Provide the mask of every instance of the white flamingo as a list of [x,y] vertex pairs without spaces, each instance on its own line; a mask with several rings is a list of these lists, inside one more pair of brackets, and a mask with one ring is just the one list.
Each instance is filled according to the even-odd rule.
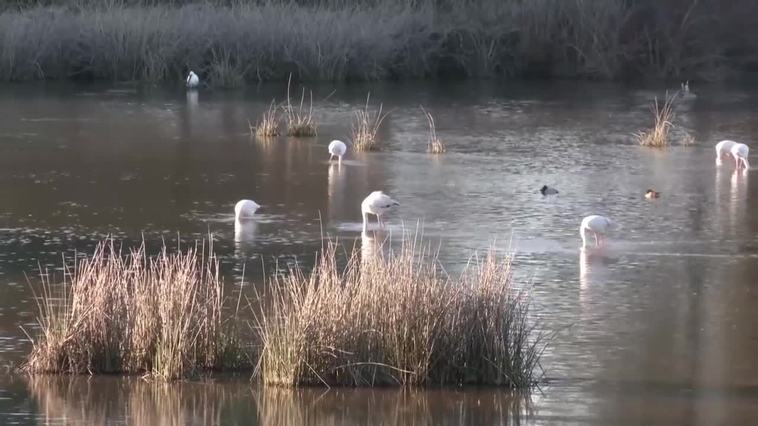
[[196,88],[199,84],[199,77],[193,72],[195,71],[190,70],[188,75],[186,79],[186,84],[188,88]]
[[595,241],[595,247],[600,247],[603,243],[603,239],[606,234],[614,224],[611,220],[606,217],[598,215],[590,215],[583,219],[580,226],[580,233],[582,240],[582,247],[587,247],[587,237],[586,233],[589,231],[594,235]]
[[328,150],[330,154],[330,162],[335,156],[338,158],[338,162],[341,163],[342,157],[346,153],[347,147],[345,143],[341,141],[337,140],[333,140],[328,146]]
[[731,140],[723,140],[716,144],[715,148],[716,152],[716,164],[722,164],[722,159],[726,156],[730,156],[732,147],[738,143]]
[[746,144],[739,143],[735,143],[731,149],[731,154],[735,160],[735,166],[738,170],[742,164],[746,170],[750,168],[748,160],[749,148]]
[[243,199],[236,203],[234,210],[235,210],[235,220],[239,221],[240,220],[249,219],[253,218],[254,214],[261,207],[256,202],[247,199]]
[[367,232],[368,218],[368,214],[372,214],[377,216],[377,220],[380,227],[384,227],[384,223],[381,217],[396,206],[399,206],[399,203],[388,196],[381,191],[374,191],[363,200],[361,204],[361,209],[363,220],[363,232]]

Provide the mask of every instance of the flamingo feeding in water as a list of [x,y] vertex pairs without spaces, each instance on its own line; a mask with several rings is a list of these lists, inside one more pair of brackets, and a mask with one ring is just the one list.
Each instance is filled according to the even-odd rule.
[[188,88],[196,88],[199,84],[199,78],[191,69],[186,79],[186,84]]
[[726,156],[730,156],[731,154],[732,147],[738,143],[731,140],[723,140],[716,144],[715,148],[716,152],[716,163],[721,165],[722,159]]
[[587,247],[587,232],[591,232],[594,236],[595,240],[595,247],[600,247],[603,243],[603,238],[607,232],[614,224],[611,220],[603,216],[597,215],[590,215],[583,219],[580,226],[580,234],[582,241],[583,247]]
[[384,228],[384,223],[381,217],[396,206],[399,206],[399,203],[385,194],[381,191],[374,191],[364,199],[361,204],[361,209],[363,221],[363,232],[367,232],[368,218],[368,214],[376,215],[379,226]]
[[347,146],[344,142],[337,140],[333,140],[328,146],[328,150],[330,154],[330,162],[335,156],[338,158],[338,162],[341,163],[342,156],[346,153]]
[[247,199],[243,199],[236,203],[234,210],[235,210],[235,220],[249,219],[253,218],[255,213],[261,206],[255,202]]
[[746,170],[750,168],[749,167],[748,156],[749,152],[749,148],[747,145],[740,143],[735,143],[731,149],[731,154],[735,160],[735,166],[738,170],[742,164]]

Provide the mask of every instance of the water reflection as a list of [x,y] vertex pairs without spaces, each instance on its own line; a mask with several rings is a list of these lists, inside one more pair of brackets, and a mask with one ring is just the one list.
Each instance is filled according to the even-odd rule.
[[248,258],[255,254],[255,241],[258,230],[258,223],[254,220],[243,220],[235,219],[234,226],[234,238],[235,256],[239,258]]
[[369,263],[378,261],[384,258],[385,251],[389,249],[389,242],[390,234],[388,230],[384,229],[378,229],[374,230],[361,231],[361,248],[360,252],[361,256],[361,261],[364,265]]
[[747,211],[748,179],[748,169],[735,169],[732,174],[730,181],[731,185],[730,190],[729,208],[730,228],[734,234],[738,234],[742,223],[744,222]]

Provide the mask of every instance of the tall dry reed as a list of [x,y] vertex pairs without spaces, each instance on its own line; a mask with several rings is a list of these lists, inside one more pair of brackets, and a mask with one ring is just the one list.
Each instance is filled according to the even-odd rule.
[[440,154],[446,152],[446,148],[444,143],[438,138],[436,131],[436,126],[432,115],[422,107],[421,108],[427,120],[429,128],[429,134],[427,144],[427,152],[435,154]]
[[167,380],[182,378],[199,371],[215,370],[235,365],[244,357],[233,327],[222,319],[224,304],[223,289],[216,258],[211,245],[201,244],[172,254],[165,248],[156,256],[148,258],[143,245],[124,254],[112,239],[100,243],[90,257],[76,259],[73,265],[65,265],[63,282],[54,282],[49,272],[42,273],[37,297],[39,308],[39,332],[33,340],[33,348],[24,367],[32,373],[92,374],[105,373],[149,374]]
[[274,100],[273,99],[267,111],[263,113],[256,127],[249,123],[249,125],[251,134],[263,138],[278,136],[279,134],[279,120],[278,109]]
[[287,99],[286,103],[283,107],[286,116],[287,126],[287,135],[297,137],[311,137],[317,135],[317,127],[313,115],[313,96],[310,91],[310,103],[306,108],[304,104],[305,96],[305,88],[303,88],[300,101],[298,106],[294,107],[291,102],[290,91],[291,75],[287,87]]
[[671,96],[667,93],[663,104],[656,98],[650,108],[653,115],[653,125],[650,129],[638,132],[634,135],[639,144],[645,146],[659,148],[663,148],[669,145],[669,134],[671,129],[674,124],[675,115],[674,110],[676,95]]
[[351,134],[353,145],[357,151],[376,151],[381,150],[381,142],[377,137],[380,126],[389,113],[383,113],[383,105],[380,104],[377,111],[373,113],[369,110],[370,92],[367,96],[365,107],[355,113],[355,118],[352,125]]
[[483,258],[475,257],[459,277],[447,276],[437,261],[436,253],[407,236],[400,249],[362,261],[356,250],[347,260],[346,267],[340,269],[336,244],[330,243],[321,253],[313,270],[307,273],[296,266],[285,275],[277,274],[270,282],[256,313],[258,331],[263,346],[257,372],[265,384],[282,386],[319,385],[375,386],[380,385],[493,385],[514,388],[529,388],[541,378],[539,360],[543,345],[542,338],[528,319],[528,295],[513,286],[510,256],[501,257],[491,250]]

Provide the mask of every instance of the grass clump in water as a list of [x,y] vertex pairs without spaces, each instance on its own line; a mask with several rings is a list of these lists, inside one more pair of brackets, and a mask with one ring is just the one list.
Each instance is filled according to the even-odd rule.
[[144,244],[124,255],[111,239],[99,243],[92,255],[64,268],[64,282],[54,283],[47,272],[41,273],[42,292],[38,296],[40,334],[33,340],[33,347],[24,368],[31,373],[86,374],[109,373],[146,374],[168,380],[183,378],[197,372],[237,367],[245,357],[236,333],[222,318],[224,303],[222,281],[219,276],[219,264],[210,244],[198,244],[182,252],[171,253],[164,247],[156,257],[147,257]]
[[677,95],[669,96],[667,92],[665,100],[662,105],[656,97],[651,107],[651,111],[654,117],[654,123],[652,128],[644,131],[639,131],[634,135],[639,144],[650,147],[661,148],[665,147],[669,145],[669,134],[672,127],[675,116],[674,109],[674,103]]
[[370,94],[369,92],[364,109],[357,111],[352,128],[351,135],[356,150],[361,151],[376,151],[381,150],[381,143],[377,137],[378,131],[383,121],[389,114],[383,112],[381,103],[376,113],[372,114],[369,109]]
[[283,107],[287,118],[287,135],[295,137],[311,137],[317,135],[317,127],[313,115],[313,96],[310,91],[310,105],[306,110],[304,107],[305,88],[303,88],[299,105],[297,108],[292,106],[290,94],[290,89],[291,75],[287,87],[287,101],[285,106]]
[[544,346],[542,337],[528,321],[528,296],[513,286],[510,256],[499,256],[492,250],[484,258],[475,257],[458,277],[447,276],[434,253],[406,236],[401,249],[364,260],[354,250],[343,270],[338,265],[336,244],[330,242],[320,255],[313,270],[307,273],[297,266],[286,275],[277,274],[268,284],[266,301],[258,306],[256,316],[262,347],[257,371],[264,384],[284,386],[317,385],[373,386],[384,385],[493,385],[514,388],[527,388],[537,383],[541,376],[539,360]]
[[436,133],[436,128],[434,120],[431,114],[422,107],[421,108],[427,120],[429,127],[429,137],[427,143],[427,152],[435,154],[440,154],[446,152],[446,147],[444,143],[439,139]]
[[279,136],[279,117],[277,111],[278,110],[274,99],[272,101],[267,111],[263,113],[262,117],[256,126],[249,124],[251,134],[262,138],[271,137]]

